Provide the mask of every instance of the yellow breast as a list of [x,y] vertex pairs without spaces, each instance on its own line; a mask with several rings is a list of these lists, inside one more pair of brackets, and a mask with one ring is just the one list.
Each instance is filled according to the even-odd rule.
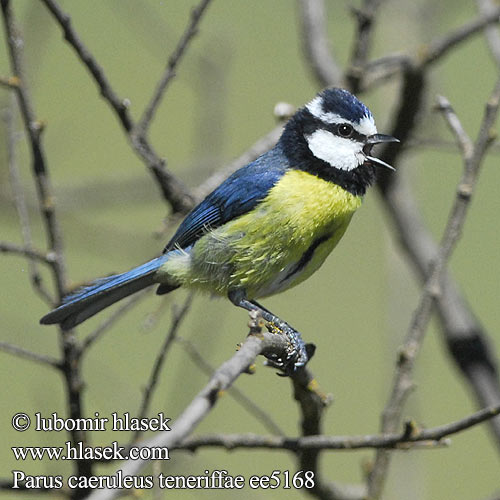
[[361,204],[363,198],[352,194],[337,185],[300,170],[291,170],[285,174],[281,180],[272,188],[263,204],[268,207],[276,209],[277,207],[291,219],[300,232],[309,232],[314,233],[332,224],[335,225],[346,217],[350,218]]
[[204,235],[194,246],[189,256],[185,256],[182,267],[173,257],[165,265],[165,270],[169,275],[177,277],[180,283],[209,290],[223,295],[233,288],[243,288],[250,299],[274,294],[298,284],[317,270],[343,235],[354,212],[361,205],[361,197],[352,195],[339,186],[302,171],[292,170],[284,175],[253,210]]
[[222,232],[241,235],[231,243],[234,252],[231,260],[232,268],[231,285],[245,287],[249,296],[257,298],[278,293],[303,281],[319,268],[345,232],[353,214],[362,202],[361,197],[352,195],[339,186],[321,179],[304,171],[292,170],[285,174],[271,190],[263,201],[251,212],[227,225]]

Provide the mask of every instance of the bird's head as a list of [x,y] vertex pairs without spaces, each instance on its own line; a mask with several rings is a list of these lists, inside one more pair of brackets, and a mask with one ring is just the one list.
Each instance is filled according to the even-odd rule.
[[395,170],[390,165],[371,155],[372,148],[376,143],[399,142],[395,137],[378,133],[370,110],[352,94],[345,90],[337,88],[330,88],[324,90],[305,106],[297,111],[285,128],[281,141],[284,153],[288,158],[292,167],[307,171],[337,184],[356,195],[362,195],[375,179],[375,167],[381,167]]

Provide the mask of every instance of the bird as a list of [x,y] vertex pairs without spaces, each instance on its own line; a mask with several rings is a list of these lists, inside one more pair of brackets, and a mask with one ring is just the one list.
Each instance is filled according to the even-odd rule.
[[276,145],[252,162],[238,169],[186,215],[161,255],[128,271],[99,279],[65,297],[59,306],[41,318],[41,324],[60,324],[63,329],[71,329],[112,304],[144,288],[158,284],[157,294],[168,293],[180,287],[192,288],[228,298],[233,304],[249,311],[256,310],[268,321],[287,331],[296,347],[294,366],[304,365],[310,357],[298,332],[260,304],[257,300],[282,292],[299,284],[317,271],[342,237],[368,188],[376,179],[376,171],[379,167],[394,170],[392,166],[371,154],[374,144],[400,142],[392,136],[378,133],[373,116],[368,107],[345,89],[331,87],[323,90],[289,119]]

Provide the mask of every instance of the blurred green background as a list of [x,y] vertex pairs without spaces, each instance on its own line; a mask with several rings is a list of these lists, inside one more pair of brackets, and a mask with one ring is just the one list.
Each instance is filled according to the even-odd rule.
[[[47,123],[42,137],[54,186],[70,276],[75,283],[129,268],[159,253],[169,235],[156,237],[168,212],[156,186],[130,147],[113,114],[42,4],[29,0],[16,0],[13,6],[25,39],[25,61],[37,117]],[[240,154],[274,126],[273,107],[279,100],[301,106],[318,91],[302,55],[297,4],[291,0],[213,1],[153,123],[151,139],[157,151],[168,159],[169,169],[194,188],[216,170]],[[311,366],[323,389],[335,395],[324,421],[324,433],[345,435],[375,433],[391,384],[396,349],[404,336],[418,297],[418,286],[394,238],[376,194],[372,190],[340,245],[318,274],[291,292],[266,300],[266,305],[304,333],[319,348]],[[104,69],[119,96],[129,99],[132,114],[138,119],[185,25],[194,2],[179,0],[88,0],[60,3],[70,15],[77,31]],[[83,364],[85,412],[108,417],[112,411],[137,414],[144,385],[170,324],[171,305],[183,303],[183,291],[160,298],[152,295],[121,319],[93,348]],[[482,499],[500,486],[499,457],[484,425],[455,436],[451,448],[395,454],[384,499]],[[461,241],[450,265],[479,318],[493,337],[500,355],[498,189],[500,178],[496,153],[487,159]],[[0,352],[1,418],[0,477],[9,479],[11,468],[31,474],[73,474],[69,462],[15,462],[10,446],[59,446],[68,439],[64,433],[14,432],[9,421],[17,411],[66,414],[62,379],[54,370]],[[424,121],[418,139],[451,139],[440,118],[431,111],[436,93],[449,97],[468,132],[474,137],[496,73],[484,41],[480,35],[454,51],[431,70],[432,89],[427,96]],[[417,390],[412,394],[404,414],[428,427],[456,420],[476,409],[463,380],[444,352],[435,324],[427,335],[416,373]],[[466,1],[418,2],[389,0],[380,11],[373,55],[414,51],[421,45],[476,16],[475,4]],[[48,307],[33,293],[25,259],[4,254],[0,258],[2,296],[0,301],[1,339],[43,354],[59,355],[57,330],[37,324]],[[397,168],[408,171],[425,218],[436,237],[440,237],[463,165],[454,150],[413,148]],[[214,367],[228,358],[246,334],[247,315],[224,301],[198,296],[179,334],[193,342]],[[193,454],[178,452],[162,468],[168,474],[200,474],[206,469],[226,469],[233,475],[270,474],[275,469],[297,471],[293,456],[283,452],[201,450]],[[150,410],[175,418],[208,379],[178,343],[171,350]],[[292,436],[299,432],[298,414],[289,383],[259,363],[256,375],[240,377],[236,384]],[[196,432],[269,432],[227,394]],[[6,164],[6,128],[0,123],[0,240],[22,242]],[[369,451],[323,453],[322,470],[330,480],[352,483],[361,482],[365,463],[374,455]],[[354,31],[348,3],[328,1],[328,26],[333,50],[342,64],[348,60]],[[45,249],[45,237],[38,212],[25,137],[20,137],[17,153],[36,246]],[[362,97],[375,115],[380,132],[390,131],[390,112],[397,99],[397,86],[390,84]],[[90,436],[95,446],[128,441],[129,435],[101,431]],[[182,498],[233,498],[233,491],[176,491]],[[79,337],[88,334],[104,319],[104,313],[79,327]],[[11,74],[4,42],[0,48],[0,76]],[[270,491],[246,489],[237,493],[240,498],[269,497]],[[12,106],[10,90],[0,87],[0,112]],[[272,490],[273,498],[303,496],[294,490]],[[99,474],[112,474],[116,465],[99,467]],[[156,310],[159,320],[149,327],[144,325]],[[18,116],[15,128],[23,130]]]

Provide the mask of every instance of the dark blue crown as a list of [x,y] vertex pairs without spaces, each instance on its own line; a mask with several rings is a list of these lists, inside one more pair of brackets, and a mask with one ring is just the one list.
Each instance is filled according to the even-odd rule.
[[338,88],[328,88],[319,93],[318,95],[322,100],[322,107],[324,112],[331,112],[339,115],[349,121],[358,123],[365,117],[371,117],[371,111],[360,101],[356,97],[346,90]]

